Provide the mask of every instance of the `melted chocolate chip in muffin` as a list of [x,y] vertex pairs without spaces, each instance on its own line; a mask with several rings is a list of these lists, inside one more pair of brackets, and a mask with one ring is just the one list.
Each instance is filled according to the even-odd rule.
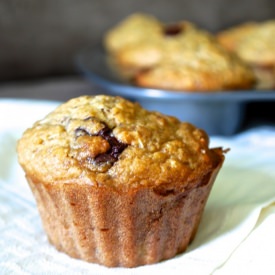
[[164,28],[163,32],[165,36],[175,36],[183,32],[183,26],[182,26],[178,24],[174,24],[170,25],[166,25]]
[[119,142],[112,134],[112,132],[110,128],[106,126],[101,130],[99,131],[98,136],[100,136],[104,138],[110,144],[110,148],[106,153],[100,154],[97,157],[96,155],[95,162],[97,163],[108,162],[113,163],[118,160],[119,155],[120,155],[127,146],[128,145],[121,142]]
[[[103,122],[101,122],[104,126],[98,133],[94,134],[90,133],[88,129],[84,127],[78,127],[75,129],[76,143],[78,138],[81,138],[81,143],[85,143],[80,147],[86,150],[91,143],[91,138],[96,139],[96,137],[102,138],[102,144],[105,144],[105,146],[101,146],[102,151],[98,149],[97,153],[89,154],[85,156],[87,161],[94,164],[98,165],[102,165],[106,164],[110,166],[114,164],[118,160],[119,156],[128,145],[119,141],[113,134],[111,129]],[[82,156],[84,154],[79,154]],[[87,118],[87,120],[91,118]]]

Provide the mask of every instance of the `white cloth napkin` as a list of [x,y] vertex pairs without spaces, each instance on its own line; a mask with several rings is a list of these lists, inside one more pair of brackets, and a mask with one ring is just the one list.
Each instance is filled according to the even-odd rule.
[[0,100],[0,237],[0,274],[119,274],[189,274],[204,275],[213,274],[217,275],[230,274],[275,274],[275,263],[274,259],[275,239],[274,235],[275,217],[275,128],[269,127],[256,128],[231,137],[211,137],[211,146],[221,146],[225,148],[230,148],[223,167],[215,183],[210,196],[196,237],[185,253],[180,254],[172,259],[156,264],[129,269],[125,268],[109,268],[75,259],[57,251],[48,242],[42,227],[39,215],[31,192],[25,180],[24,175],[17,162],[15,147],[17,140],[24,130],[57,106],[58,102],[11,100]]

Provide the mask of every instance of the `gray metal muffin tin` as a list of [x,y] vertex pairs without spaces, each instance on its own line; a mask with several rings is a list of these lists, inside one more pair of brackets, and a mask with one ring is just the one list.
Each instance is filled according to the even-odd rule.
[[266,91],[252,90],[224,91],[218,92],[195,92],[182,91],[178,92],[172,91],[154,89],[150,89],[133,86],[128,83],[121,80],[117,76],[109,67],[104,50],[100,45],[84,50],[77,55],[76,60],[76,64],[79,71],[91,81],[95,85],[101,88],[104,93],[114,95],[118,95],[133,101],[138,101],[145,109],[158,111],[162,113],[175,116],[181,120],[189,122],[205,130],[210,135],[219,135],[226,136],[231,135],[237,132],[243,120],[244,112],[244,104],[251,101],[266,101],[275,100],[275,91],[265,90]]

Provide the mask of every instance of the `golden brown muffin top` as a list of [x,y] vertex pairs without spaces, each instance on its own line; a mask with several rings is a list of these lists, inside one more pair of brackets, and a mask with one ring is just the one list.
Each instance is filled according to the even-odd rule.
[[216,35],[221,44],[230,50],[236,53],[244,60],[249,63],[255,65],[264,66],[275,66],[275,20],[270,20],[262,22],[250,22],[241,24],[220,32]]
[[112,53],[114,53],[120,50],[124,47],[128,45],[134,44],[138,41],[146,39],[149,37],[153,37],[157,35],[161,31],[162,27],[161,23],[153,16],[148,14],[142,13],[134,13],[125,18],[125,19],[109,30],[106,34],[104,38],[104,45],[106,49]]
[[28,176],[34,180],[50,184],[61,183],[69,183],[88,184],[100,186],[111,186],[124,189],[141,186],[177,186],[182,189],[186,188],[184,181],[190,184],[206,175],[223,160],[223,153],[221,149],[209,149],[209,141],[206,133],[190,124],[181,122],[176,118],[143,109],[139,104],[130,102],[120,97],[99,95],[95,96],[83,96],[72,99],[58,107],[44,118],[25,131],[18,143],[17,149],[19,161]]
[[[255,82],[255,75],[251,68],[237,56],[233,54],[221,47],[214,37],[205,31],[192,27],[188,27],[176,40],[168,40],[160,42],[157,46],[150,48],[150,54],[155,48],[155,53],[150,55],[155,57],[154,62],[148,57],[147,62],[151,61],[151,65],[137,73],[134,79],[139,86],[176,90],[185,91],[183,90],[198,91],[218,91],[232,89],[242,89],[251,88]],[[148,44],[130,51],[125,51],[121,56],[125,57],[132,62],[138,63],[138,56],[150,56],[147,51],[149,48]],[[160,58],[156,62],[156,55]]]
[[[199,44],[205,43],[208,38],[203,35],[197,35],[198,31],[192,23],[185,21],[176,22],[171,24],[166,24],[159,22],[157,27],[147,32],[148,27],[141,24],[134,32],[131,20],[126,20],[123,24],[125,27],[125,33],[122,32],[119,27],[115,27],[111,32],[117,35],[120,35],[121,47],[116,51],[111,52],[115,57],[120,65],[127,67],[132,67],[137,68],[146,67],[158,64],[158,63],[168,61],[172,62],[175,61],[177,62],[179,57],[183,60],[184,50],[193,51],[197,49]],[[129,43],[129,33],[136,32],[139,27],[142,36],[135,35],[135,40],[133,40]],[[189,57],[185,62],[190,61]]]
[[217,38],[219,42],[220,43],[227,49],[231,51],[235,50],[239,42],[243,37],[248,35],[255,30],[255,27],[257,27],[257,23],[250,21],[252,22],[246,22],[242,24],[223,30],[222,30],[216,34]]

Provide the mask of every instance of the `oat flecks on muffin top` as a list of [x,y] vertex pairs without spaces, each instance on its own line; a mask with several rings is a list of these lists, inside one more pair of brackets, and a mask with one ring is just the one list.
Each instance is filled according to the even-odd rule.
[[[37,180],[52,183],[70,183],[74,182],[96,185],[106,184],[111,186],[124,188],[142,185],[153,186],[174,184],[176,182],[192,182],[193,178],[204,177],[220,160],[221,156],[209,148],[208,136],[205,132],[188,123],[182,123],[176,118],[145,110],[139,104],[128,101],[122,98],[102,95],[96,96],[82,96],[71,100],[61,105],[54,111],[25,131],[22,137],[18,142],[19,162],[28,173],[36,176]],[[187,188],[185,185],[179,188]]]

